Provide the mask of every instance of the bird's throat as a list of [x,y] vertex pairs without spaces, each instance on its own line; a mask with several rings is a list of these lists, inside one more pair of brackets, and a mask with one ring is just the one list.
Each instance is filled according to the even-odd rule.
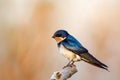
[[64,40],[66,38],[59,37],[55,37],[55,39],[57,42],[58,43]]

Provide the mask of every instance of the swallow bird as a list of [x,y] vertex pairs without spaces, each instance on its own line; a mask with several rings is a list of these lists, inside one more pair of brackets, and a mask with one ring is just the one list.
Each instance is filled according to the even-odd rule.
[[66,65],[70,65],[74,63],[74,62],[81,61],[81,60],[86,62],[97,67],[104,69],[108,71],[108,66],[101,62],[88,52],[88,50],[84,47],[83,46],[80,42],[71,35],[65,30],[60,30],[56,31],[52,37],[53,38],[56,40],[58,47],[59,50],[62,55],[65,55],[63,56],[69,60],[69,63]]

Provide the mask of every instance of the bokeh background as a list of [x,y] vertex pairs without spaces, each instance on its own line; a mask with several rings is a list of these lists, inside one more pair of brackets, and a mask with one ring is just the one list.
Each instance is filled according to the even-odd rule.
[[68,63],[68,60],[63,57],[63,56],[59,54],[56,43],[51,37],[55,31],[59,29],[63,29],[67,30],[70,34],[74,35],[89,51],[92,54],[101,61],[108,65],[110,72],[95,67],[83,62],[76,63],[78,70],[78,72],[68,80],[120,80],[120,0],[0,0],[0,80],[49,80],[49,79],[53,72],[59,70]]

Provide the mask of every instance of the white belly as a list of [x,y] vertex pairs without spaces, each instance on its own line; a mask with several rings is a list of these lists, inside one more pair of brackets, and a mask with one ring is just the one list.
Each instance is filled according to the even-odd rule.
[[79,55],[77,55],[74,53],[68,50],[62,45],[61,45],[59,49],[61,54],[71,61],[80,61],[80,59],[81,59]]

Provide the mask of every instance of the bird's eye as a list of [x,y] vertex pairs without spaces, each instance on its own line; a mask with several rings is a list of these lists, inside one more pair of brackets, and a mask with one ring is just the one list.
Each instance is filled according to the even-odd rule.
[[61,34],[57,34],[56,37],[61,37],[62,35]]

